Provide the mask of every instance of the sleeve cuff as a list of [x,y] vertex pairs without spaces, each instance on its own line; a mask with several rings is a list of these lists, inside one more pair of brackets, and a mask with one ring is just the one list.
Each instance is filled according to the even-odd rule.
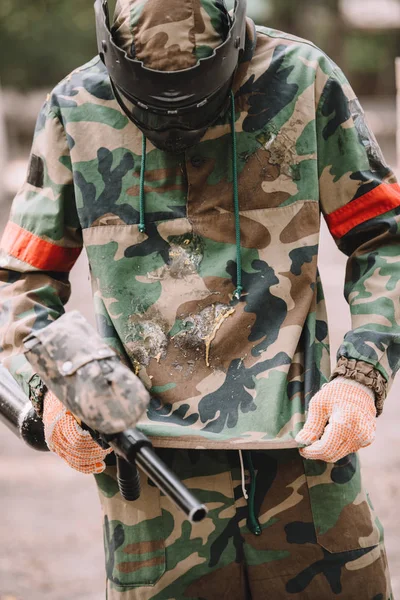
[[384,404],[387,394],[387,382],[380,372],[375,369],[371,364],[354,359],[352,359],[341,356],[331,376],[331,381],[337,377],[343,377],[348,378],[366,386],[374,392],[375,396],[375,404],[378,416],[382,413]]

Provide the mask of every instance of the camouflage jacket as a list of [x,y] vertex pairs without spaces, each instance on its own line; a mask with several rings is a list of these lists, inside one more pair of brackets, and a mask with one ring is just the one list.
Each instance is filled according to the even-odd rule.
[[302,427],[309,398],[330,378],[327,317],[317,263],[321,211],[341,250],[349,256],[345,287],[354,325],[339,348],[339,373],[370,383],[381,401],[400,363],[400,189],[367,125],[358,100],[341,71],[315,45],[271,29],[258,28],[255,36],[249,21],[246,52],[235,79],[235,99],[243,293],[239,300],[232,297],[236,284],[235,222],[233,205],[230,115],[221,117],[198,144],[183,155],[166,154],[147,143],[145,179],[145,232],[139,232],[139,182],[142,157],[142,134],[121,111],[113,96],[107,74],[98,57],[72,73],[51,92],[38,119],[26,183],[14,200],[10,220],[3,235],[1,265],[1,358],[22,386],[34,392],[40,382],[21,353],[22,339],[32,330],[41,328],[61,315],[69,296],[68,274],[84,244],[89,260],[98,328],[105,341],[140,375],[154,398],[140,426],[158,445],[182,447],[229,447],[270,448],[295,446],[294,437]]

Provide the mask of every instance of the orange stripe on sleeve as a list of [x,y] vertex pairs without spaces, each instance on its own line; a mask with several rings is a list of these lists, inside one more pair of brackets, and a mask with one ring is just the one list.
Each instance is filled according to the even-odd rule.
[[81,248],[65,248],[44,240],[14,223],[9,221],[5,228],[1,242],[1,248],[14,257],[38,269],[50,271],[69,272],[76,261],[81,251]]
[[400,206],[400,184],[392,184],[382,183],[374,189],[353,201],[338,209],[325,217],[328,226],[332,235],[336,238],[340,238],[350,231],[351,229],[364,222]]

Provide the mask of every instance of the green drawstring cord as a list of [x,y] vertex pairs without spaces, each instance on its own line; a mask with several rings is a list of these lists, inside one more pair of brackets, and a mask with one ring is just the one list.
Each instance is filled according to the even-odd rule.
[[[237,285],[232,297],[239,300],[243,291],[242,280],[241,240],[238,185],[237,154],[237,150],[235,124],[235,103],[233,91],[231,91],[231,128],[232,150],[232,167],[233,195],[235,219],[236,252],[237,272]],[[140,202],[139,232],[144,233],[146,229],[145,224],[145,204],[144,181],[146,165],[146,138],[144,134],[142,136],[142,152],[140,176],[140,193],[139,204]]]
[[235,103],[233,91],[231,91],[231,128],[232,150],[232,168],[233,190],[233,194],[235,217],[236,250],[237,268],[237,286],[233,294],[234,298],[239,300],[243,291],[242,280],[241,246],[240,221],[238,187],[237,153],[236,135],[235,126]]
[[144,180],[146,164],[146,138],[144,134],[142,136],[142,155],[141,159],[140,182],[140,197],[139,201],[140,203],[140,212],[139,223],[138,228],[139,232],[144,233],[146,229],[145,224],[145,203],[144,184]]
[[256,479],[255,471],[250,451],[245,451],[245,456],[247,465],[249,470],[250,478],[250,488],[248,494],[248,513],[247,526],[250,531],[255,535],[261,535],[262,530],[257,517],[255,513],[255,501]]

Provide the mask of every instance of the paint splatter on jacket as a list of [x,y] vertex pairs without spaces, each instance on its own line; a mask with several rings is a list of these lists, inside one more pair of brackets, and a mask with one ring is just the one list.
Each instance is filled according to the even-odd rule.
[[73,72],[54,89],[38,118],[27,180],[15,199],[2,242],[0,300],[1,358],[25,390],[33,393],[40,383],[22,354],[22,339],[33,329],[41,328],[61,315],[70,293],[68,275],[84,244],[88,255],[98,329],[103,337],[151,388],[153,400],[140,426],[158,445],[182,447],[237,447],[269,448],[294,446],[310,398],[330,376],[327,317],[317,263],[321,212],[341,250],[349,256],[345,287],[352,317],[352,328],[339,348],[340,372],[371,384],[381,402],[400,363],[400,189],[365,121],[361,106],[342,72],[313,44],[273,30],[259,27],[254,39],[249,21],[246,54],[235,79],[235,125],[237,144],[243,294],[235,300],[237,259],[232,184],[232,152],[229,111],[208,130],[202,141],[183,155],[166,154],[147,143],[145,179],[145,232],[139,232],[139,180],[142,157],[142,133],[126,118],[113,98],[107,73],[98,58]]

